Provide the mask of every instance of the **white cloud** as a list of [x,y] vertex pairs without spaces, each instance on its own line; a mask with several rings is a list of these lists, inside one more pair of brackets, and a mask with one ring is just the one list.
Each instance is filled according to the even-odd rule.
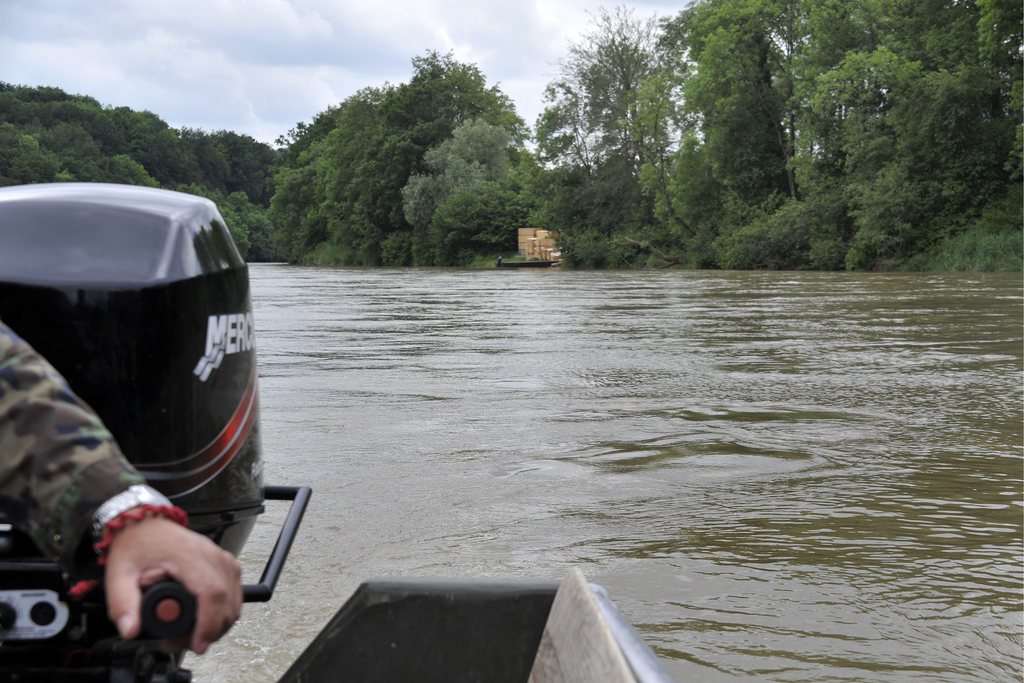
[[[521,116],[532,125],[542,109],[542,94],[572,40],[577,40],[601,5],[583,0],[496,0],[471,4],[456,0],[347,0],[109,0],[85,3],[78,0],[0,0],[0,80],[17,84],[55,86],[72,93],[92,96],[104,104],[150,110],[175,127],[234,130],[269,142],[364,87],[403,82],[411,76],[411,59],[430,50],[452,51],[458,60],[476,64],[491,84],[497,84],[513,99]],[[644,0],[630,3],[640,16],[670,16],[683,8],[681,3]]]

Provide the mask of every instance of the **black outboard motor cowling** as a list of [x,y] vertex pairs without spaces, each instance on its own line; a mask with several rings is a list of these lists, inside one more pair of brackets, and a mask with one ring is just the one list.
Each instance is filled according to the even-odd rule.
[[[292,501],[258,584],[241,585],[244,602],[270,601],[311,496],[309,487],[263,486],[254,331],[247,268],[213,202],[183,193],[131,186],[71,183],[0,188],[0,318],[47,357],[110,429],[130,462],[158,489],[189,513],[191,527],[238,555],[266,501]],[[0,513],[0,681],[186,683],[192,676],[180,666],[182,656],[163,650],[160,639],[187,635],[195,621],[195,602],[180,584],[165,581],[146,588],[140,612],[142,635],[130,641],[121,640],[107,615],[102,585],[80,587]],[[176,617],[160,608],[169,601],[179,603]]]
[[98,412],[128,458],[150,483],[189,513],[192,527],[238,555],[264,505],[259,427],[256,361],[248,272],[215,205],[209,200],[181,193],[142,187],[84,183],[0,187],[0,318],[52,362],[78,394]]

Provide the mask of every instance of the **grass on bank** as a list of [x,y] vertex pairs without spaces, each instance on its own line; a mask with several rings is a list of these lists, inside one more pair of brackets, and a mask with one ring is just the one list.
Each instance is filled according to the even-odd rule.
[[904,265],[903,269],[911,271],[967,271],[990,272],[1024,272],[1024,243],[1021,232],[1001,232],[969,232],[946,240],[931,251],[914,257]]
[[963,232],[950,236],[929,250],[908,259],[902,269],[916,271],[963,271],[1024,272],[1024,234],[1022,212],[1023,196],[1019,185],[1015,191],[1008,192],[1004,200],[992,204],[971,224]]

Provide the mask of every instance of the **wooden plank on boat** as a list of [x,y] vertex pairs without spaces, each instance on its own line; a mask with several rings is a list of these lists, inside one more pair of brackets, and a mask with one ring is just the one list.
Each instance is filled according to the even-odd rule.
[[637,683],[632,671],[623,655],[596,599],[579,569],[572,568],[560,585],[549,615],[529,678],[527,683]]

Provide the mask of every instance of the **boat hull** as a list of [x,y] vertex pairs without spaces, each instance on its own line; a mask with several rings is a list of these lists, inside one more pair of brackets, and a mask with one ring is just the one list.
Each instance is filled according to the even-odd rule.
[[[578,681],[569,670],[552,679],[539,676],[535,663],[543,641],[550,641],[553,608],[561,586],[556,582],[529,581],[513,582],[406,579],[374,579],[362,584],[282,677],[278,683],[349,681],[416,681],[420,683],[463,681],[487,681],[491,683],[542,683],[547,680]],[[640,683],[669,683],[672,679],[665,674],[654,655],[615,608],[601,587],[580,583],[588,588],[601,616],[579,612],[573,621],[604,620],[610,648],[628,661],[629,678],[602,679]],[[577,671],[586,670],[587,662],[576,663]],[[598,651],[593,658],[602,659],[604,655]]]
[[505,261],[499,260],[496,264],[496,268],[549,268],[559,266],[562,261],[554,260],[538,260],[516,261]]

